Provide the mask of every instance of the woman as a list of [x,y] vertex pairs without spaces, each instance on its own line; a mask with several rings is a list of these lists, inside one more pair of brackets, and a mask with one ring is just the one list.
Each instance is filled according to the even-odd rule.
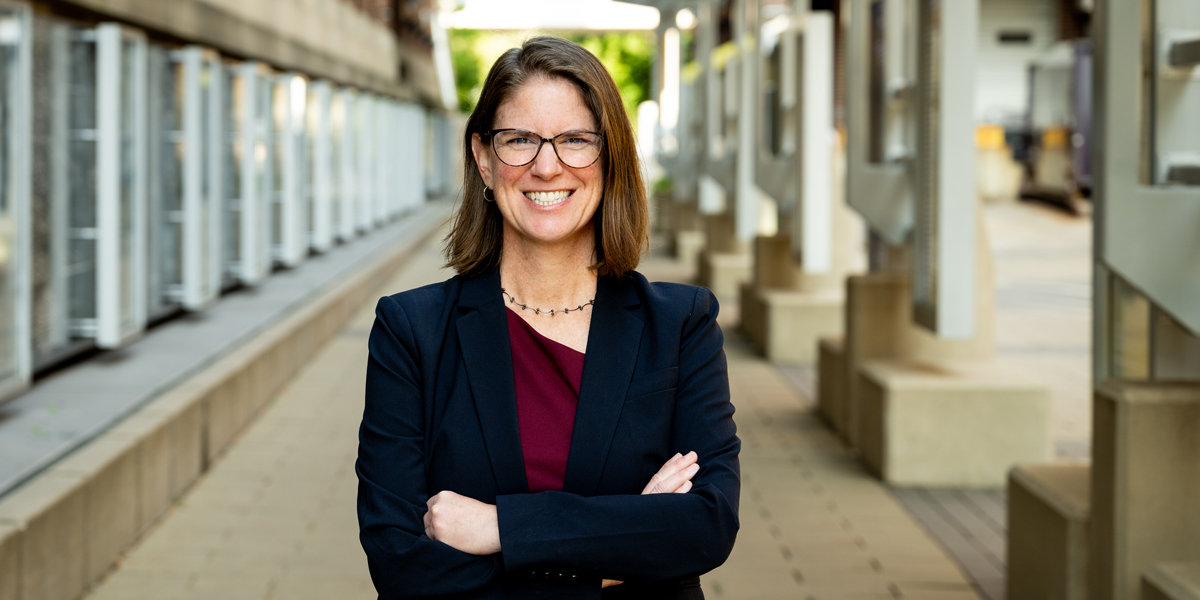
[[460,274],[448,281],[380,299],[372,332],[358,464],[360,536],[380,598],[702,598],[698,575],[719,566],[730,553],[738,526],[739,453],[715,299],[706,288],[650,282],[633,271],[647,243],[648,209],[631,127],[612,79],[591,53],[560,38],[537,37],[503,55],[492,68],[465,132],[465,193],[447,240],[448,263]]

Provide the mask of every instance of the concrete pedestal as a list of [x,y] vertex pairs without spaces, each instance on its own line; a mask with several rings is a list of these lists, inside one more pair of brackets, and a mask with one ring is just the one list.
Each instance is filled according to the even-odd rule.
[[669,248],[672,255],[680,261],[686,264],[696,264],[700,254],[703,250],[706,242],[706,237],[704,231],[694,230],[678,231],[669,234]]
[[1138,600],[1142,576],[1156,563],[1200,561],[1200,383],[1138,382],[1109,382],[1096,385],[1093,409],[1093,460],[1091,502],[1091,550],[1089,554],[1089,587],[1091,600]]
[[818,359],[818,409],[834,429],[840,431],[844,430],[845,376],[845,351],[842,337],[824,337],[819,340]]
[[741,290],[741,324],[755,349],[772,362],[798,364],[813,363],[816,359],[817,343],[822,336],[840,334],[843,323],[843,295],[837,290],[807,292],[787,290],[774,290],[758,288],[751,284],[744,284]]
[[709,288],[720,300],[731,301],[738,297],[740,286],[750,278],[752,263],[750,254],[744,252],[738,253],[725,253],[706,250],[700,253],[698,263],[697,276],[699,285]]
[[885,481],[894,485],[970,487],[1002,487],[1013,463],[1048,461],[1054,455],[1050,427],[1051,398],[1048,389],[1020,383],[1019,378],[984,361],[947,361],[873,360],[862,363],[857,375],[859,433],[857,447],[868,466]]
[[1200,600],[1200,562],[1186,562],[1182,563],[1167,563],[1154,566],[1148,569],[1142,580],[1142,600]]
[[709,288],[720,300],[735,301],[738,297],[740,286],[751,278],[753,261],[746,244],[737,239],[733,217],[728,214],[704,215],[700,220],[702,224],[707,247],[699,254],[697,273],[698,284]]
[[1008,536],[1007,555],[1009,600],[1086,600],[1089,504],[1090,500],[1090,466],[1086,464],[1040,464],[1016,466],[1009,474],[1008,497]]

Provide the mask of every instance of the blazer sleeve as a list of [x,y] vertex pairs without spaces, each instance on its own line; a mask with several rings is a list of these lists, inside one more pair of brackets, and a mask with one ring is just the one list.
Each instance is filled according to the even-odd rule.
[[424,535],[423,517],[427,500],[424,446],[424,410],[417,347],[410,321],[399,303],[387,296],[377,304],[375,322],[370,336],[364,413],[359,436],[359,449],[356,470],[359,480],[357,503],[361,542],[367,557],[370,574],[381,598],[421,598],[447,596],[480,589],[496,582],[504,573],[499,555],[474,557]]
[[722,334],[716,322],[718,304],[709,290],[699,287],[682,333],[679,363],[680,375],[673,429],[672,452],[696,451],[701,468],[693,480],[693,488],[685,494],[582,496],[561,492],[499,496],[497,502],[504,568],[510,573],[524,573],[549,566],[626,581],[661,581],[702,574],[722,564],[731,552],[738,528],[738,508],[740,489],[739,444],[733,419]]

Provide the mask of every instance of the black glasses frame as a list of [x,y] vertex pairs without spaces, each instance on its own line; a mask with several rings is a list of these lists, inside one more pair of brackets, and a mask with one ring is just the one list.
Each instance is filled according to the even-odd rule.
[[[575,130],[561,133],[551,138],[545,138],[533,132],[517,128],[492,129],[483,134],[490,139],[490,144],[498,159],[505,164],[512,167],[520,167],[528,165],[535,161],[540,154],[542,147],[549,141],[556,157],[566,167],[576,169],[582,169],[590,167],[598,161],[604,149],[603,144],[600,151],[592,162],[583,166],[574,166],[565,162],[559,154],[555,140],[564,136],[572,134],[586,133],[598,136],[602,142],[604,138],[603,133],[584,130]],[[509,131],[518,131],[531,134],[540,140],[538,148],[529,161],[519,164],[511,164],[499,157],[499,151],[495,146],[496,134]]]

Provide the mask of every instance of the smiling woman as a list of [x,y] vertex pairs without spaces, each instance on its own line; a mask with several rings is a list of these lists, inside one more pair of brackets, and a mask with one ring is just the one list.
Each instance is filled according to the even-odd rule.
[[730,553],[738,526],[739,452],[715,298],[706,288],[650,282],[634,271],[647,244],[648,209],[632,129],[612,79],[592,53],[563,39],[538,37],[502,55],[491,69],[464,137],[465,190],[446,244],[447,263],[459,273],[448,281],[380,299],[372,332],[358,464],[360,535],[379,597],[703,599],[698,576],[720,565]]

